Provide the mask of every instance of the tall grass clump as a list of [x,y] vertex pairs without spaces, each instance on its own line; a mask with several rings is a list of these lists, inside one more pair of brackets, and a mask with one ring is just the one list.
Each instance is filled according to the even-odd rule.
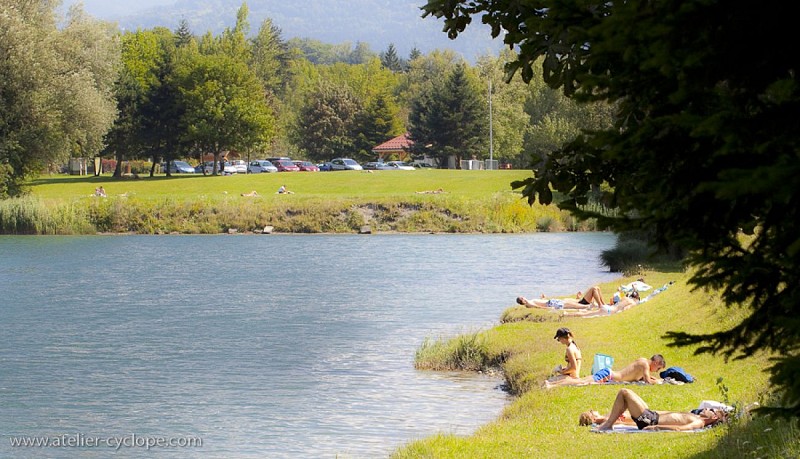
[[88,215],[84,207],[71,202],[48,203],[33,196],[25,196],[0,201],[0,232],[4,234],[30,234],[53,235],[78,234],[88,234],[96,231],[89,221]]
[[415,368],[419,369],[443,371],[464,370],[472,371],[483,370],[494,366],[498,363],[489,358],[487,343],[479,331],[460,335],[453,339],[434,339],[426,338],[415,353]]

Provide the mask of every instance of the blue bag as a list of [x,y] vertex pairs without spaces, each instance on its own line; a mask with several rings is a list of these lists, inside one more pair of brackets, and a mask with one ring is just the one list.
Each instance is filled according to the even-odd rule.
[[612,368],[614,361],[613,357],[603,354],[598,353],[594,355],[594,358],[591,372],[593,375],[602,369],[606,368],[610,370]]

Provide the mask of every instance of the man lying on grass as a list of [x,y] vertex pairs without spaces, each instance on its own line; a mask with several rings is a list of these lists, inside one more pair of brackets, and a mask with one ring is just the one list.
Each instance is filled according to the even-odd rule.
[[603,416],[595,411],[588,411],[581,414],[579,421],[580,425],[599,424],[595,431],[610,431],[616,423],[627,424],[635,424],[639,430],[658,431],[662,430],[669,431],[685,431],[699,429],[727,421],[727,413],[723,410],[700,409],[689,412],[656,411],[650,410],[642,398],[631,390],[622,388],[618,393],[608,416]]
[[593,307],[599,308],[606,303],[598,286],[593,286],[588,289],[585,294],[579,291],[576,295],[576,299],[555,299],[557,298],[547,299],[543,293],[540,299],[534,299],[530,300],[522,296],[517,297],[516,302],[519,304],[529,308],[552,309],[572,309],[587,310]]
[[600,370],[594,374],[581,378],[575,378],[563,379],[552,382],[546,381],[544,387],[548,389],[552,387],[566,385],[577,385],[600,384],[612,382],[635,382],[640,381],[650,384],[660,384],[662,380],[651,375],[651,372],[658,372],[666,367],[665,360],[661,354],[655,354],[648,360],[643,357],[636,360],[619,371],[613,371],[607,368]]

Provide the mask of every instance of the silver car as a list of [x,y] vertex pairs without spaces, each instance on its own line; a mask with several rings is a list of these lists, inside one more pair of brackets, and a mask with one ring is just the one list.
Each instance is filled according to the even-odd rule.
[[269,173],[278,172],[278,169],[270,161],[264,160],[256,160],[250,162],[247,169],[248,173]]
[[331,166],[331,170],[335,171],[340,170],[363,170],[362,166],[354,160],[349,158],[335,158],[330,162]]

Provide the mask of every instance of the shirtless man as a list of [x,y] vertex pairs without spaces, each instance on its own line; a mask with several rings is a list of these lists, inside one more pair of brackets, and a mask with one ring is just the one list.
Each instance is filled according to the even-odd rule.
[[[644,400],[637,394],[629,389],[623,388],[618,392],[609,414],[605,417],[594,411],[585,412],[581,416],[580,422],[583,426],[588,423],[601,423],[595,430],[600,431],[612,430],[614,423],[632,420],[640,430],[665,430],[678,431],[693,430],[727,421],[727,414],[722,410],[714,410],[706,409],[689,412],[656,411],[650,410]],[[627,410],[628,416],[625,416]]]
[[651,372],[658,372],[666,367],[665,360],[661,354],[655,354],[649,360],[643,357],[636,360],[619,371],[615,371],[608,369],[603,369],[594,374],[581,378],[566,379],[545,383],[545,388],[549,388],[561,385],[573,385],[602,384],[608,382],[629,382],[642,381],[648,384],[659,384],[662,379],[651,376]]

